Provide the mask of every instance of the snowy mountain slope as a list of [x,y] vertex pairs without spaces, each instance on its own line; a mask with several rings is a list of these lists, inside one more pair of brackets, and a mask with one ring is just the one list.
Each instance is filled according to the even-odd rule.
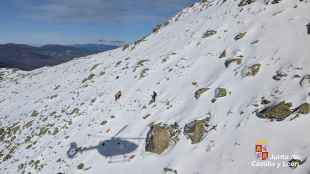
[[[164,168],[176,169],[178,174],[277,173],[309,173],[310,169],[309,160],[294,170],[288,167],[259,167],[251,166],[252,161],[257,161],[255,153],[255,143],[262,138],[268,142],[268,151],[273,154],[296,154],[301,160],[310,156],[310,140],[307,135],[309,131],[310,114],[293,114],[281,121],[272,121],[258,117],[257,112],[282,101],[291,102],[293,109],[309,101],[310,86],[300,84],[302,77],[310,73],[310,50],[306,48],[310,43],[310,37],[307,33],[306,24],[310,22],[310,1],[283,0],[278,3],[266,5],[265,1],[261,0],[239,7],[240,1],[220,1],[216,0],[205,3],[198,3],[185,9],[169,21],[169,24],[160,28],[140,42],[115,50],[75,60],[58,66],[40,69],[30,72],[1,70],[0,95],[1,140],[0,145],[0,173],[113,173],[117,174],[130,173],[136,174],[148,173],[152,174],[165,173]],[[193,145],[182,133],[178,142],[160,155],[144,151],[145,140],[133,141],[140,147],[130,154],[135,156],[128,162],[111,163],[95,150],[83,153],[72,159],[67,157],[67,151],[73,141],[84,147],[94,146],[113,135],[124,126],[128,125],[120,137],[146,137],[150,124],[160,122],[170,124],[177,122],[181,127],[194,120],[210,117],[210,125],[217,128],[208,132],[202,142]],[[195,91],[202,88],[209,88],[197,100],[195,97]],[[219,88],[226,88],[226,96],[215,98]],[[259,65],[259,71],[250,76],[248,67]],[[155,103],[148,105],[153,91],[157,92],[158,96]],[[116,102],[114,95],[119,91],[123,94]],[[272,103],[262,105],[262,97]],[[123,160],[121,156],[115,158]]]

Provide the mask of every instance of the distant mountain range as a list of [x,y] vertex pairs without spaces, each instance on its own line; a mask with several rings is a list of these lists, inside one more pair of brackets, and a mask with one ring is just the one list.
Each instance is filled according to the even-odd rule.
[[118,45],[94,44],[87,44],[65,45],[46,45],[39,47],[32,46],[23,44],[2,44],[0,47],[0,68],[15,68],[28,71],[36,69],[45,66],[51,66],[63,63],[76,58],[98,53],[114,49],[120,46]]

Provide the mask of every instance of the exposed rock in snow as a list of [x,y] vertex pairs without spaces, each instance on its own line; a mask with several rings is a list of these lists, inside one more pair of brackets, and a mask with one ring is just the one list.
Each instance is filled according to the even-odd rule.
[[238,58],[233,58],[235,59],[229,59],[225,61],[225,66],[227,69],[230,65],[230,64],[234,63],[238,65],[240,65],[242,63],[242,59]]
[[[0,69],[0,173],[10,174],[21,173],[40,173],[44,174],[67,173],[100,173],[120,174],[124,173],[143,174],[156,174],[163,173],[165,168],[173,169],[165,173],[176,171],[180,174],[241,174],[259,173],[304,174],[309,173],[310,163],[306,160],[293,170],[288,166],[273,167],[266,164],[278,163],[287,164],[292,159],[304,160],[310,156],[310,141],[306,133],[310,131],[309,103],[310,71],[310,38],[304,26],[310,21],[310,0],[285,0],[279,1],[269,0],[244,1],[244,6],[239,7],[241,0],[212,0],[205,2],[200,2],[183,10],[152,33],[136,42],[115,50],[74,60],[54,67],[47,67],[29,72]],[[86,147],[97,145],[115,135],[125,125],[129,126],[116,138],[124,139],[137,147],[133,152],[111,157],[117,163],[112,163],[96,149],[84,152],[71,159],[66,154],[72,142],[76,142],[79,146]],[[192,130],[196,144],[191,144],[181,131],[191,121],[211,117],[209,125],[216,125],[216,129],[209,131],[202,136],[201,126],[195,126]],[[255,150],[255,144],[264,142],[270,157],[267,161],[259,161]],[[296,154],[301,158],[271,159],[276,156]],[[153,90],[157,93],[156,101],[149,104]],[[207,30],[214,30],[213,35],[203,38]],[[150,125],[156,123],[166,123],[154,127],[150,132]],[[125,144],[120,141],[117,147],[126,149]],[[233,63],[227,63],[232,59],[241,59]],[[219,58],[224,49],[226,54]],[[278,80],[272,80],[276,74]],[[120,89],[122,94],[116,95]],[[229,66],[225,68],[225,61]],[[146,152],[153,151],[158,154]]]
[[202,94],[209,90],[209,88],[201,88],[195,91],[195,95],[194,95],[196,99],[199,99]]
[[310,87],[310,75],[306,75],[301,79],[300,84],[302,87]]
[[254,76],[259,72],[261,65],[262,64],[255,64],[244,68],[241,73],[242,75],[242,77],[253,76]]
[[227,90],[224,88],[217,88],[215,91],[215,98],[219,98],[224,97],[227,95]]
[[177,124],[171,125],[167,125],[159,123],[159,124],[152,125],[147,135],[145,150],[149,152],[151,152],[159,154],[163,153],[169,146],[172,143],[176,144],[179,139],[178,137],[180,133],[180,132],[179,128]]
[[268,107],[265,109],[259,112],[258,115],[259,117],[273,120],[274,119],[278,121],[281,121],[288,117],[292,113],[292,109],[291,111],[292,104],[291,103],[287,103],[284,101],[280,102],[280,103],[273,106]]
[[192,144],[196,144],[201,142],[204,137],[207,130],[206,128],[208,127],[209,118],[207,119],[199,120],[195,120],[185,125],[183,133],[190,139]]
[[302,104],[296,109],[298,113],[303,114],[309,114],[310,112],[310,104],[308,103],[304,103]]

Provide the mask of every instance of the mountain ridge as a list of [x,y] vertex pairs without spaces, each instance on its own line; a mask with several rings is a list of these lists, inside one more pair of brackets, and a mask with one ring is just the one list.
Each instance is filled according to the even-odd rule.
[[71,60],[74,58],[84,57],[90,55],[117,48],[118,46],[98,44],[90,44],[68,45],[61,45],[53,44],[45,45],[37,47],[24,44],[18,44],[11,43],[5,44],[0,45],[0,53],[1,51],[0,60],[0,68],[16,68],[29,71],[35,69],[45,66],[52,66],[66,62]]
[[[310,171],[309,159],[310,141],[305,135],[309,130],[310,51],[306,46],[310,44],[310,39],[306,25],[310,20],[310,1],[300,1],[282,0],[277,3],[263,0],[249,1],[230,1],[214,0],[195,4],[183,10],[165,24],[159,26],[148,36],[124,47],[80,59],[76,59],[53,67],[46,67],[29,72],[0,69],[1,144],[0,169],[1,173],[110,173],[159,174],[202,174],[206,173],[219,174],[262,173],[304,174]],[[130,153],[106,158],[101,150],[104,142],[124,128],[119,137],[148,138],[144,140],[127,140],[137,145],[137,149]],[[256,145],[264,145],[264,151],[274,156],[283,155],[288,158],[275,160],[262,160],[262,155],[256,150]],[[96,146],[94,150],[79,153],[71,159],[68,152],[72,144],[84,149]],[[293,160],[296,168],[281,164],[290,164]],[[161,141],[156,142],[157,135]]]

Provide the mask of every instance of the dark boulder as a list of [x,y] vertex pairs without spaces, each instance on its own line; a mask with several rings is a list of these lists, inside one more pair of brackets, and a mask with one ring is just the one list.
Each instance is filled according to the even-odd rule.
[[196,144],[201,142],[205,136],[206,130],[207,132],[206,128],[209,126],[208,123],[209,119],[205,119],[201,120],[195,120],[185,125],[183,133],[188,139],[190,139],[192,144]]
[[257,0],[241,0],[241,1],[238,6],[240,7],[248,5],[256,1]]
[[178,127],[177,123],[176,123],[172,125],[163,124],[159,123],[159,124],[152,125],[147,135],[145,149],[148,152],[159,154],[163,153],[171,144],[176,144],[179,139],[178,137],[180,133],[179,125]]
[[292,105],[291,103],[287,103],[284,101],[283,101],[278,104],[268,107],[257,113],[257,116],[260,118],[274,120],[281,121],[285,119],[290,116],[293,112],[291,109]]

